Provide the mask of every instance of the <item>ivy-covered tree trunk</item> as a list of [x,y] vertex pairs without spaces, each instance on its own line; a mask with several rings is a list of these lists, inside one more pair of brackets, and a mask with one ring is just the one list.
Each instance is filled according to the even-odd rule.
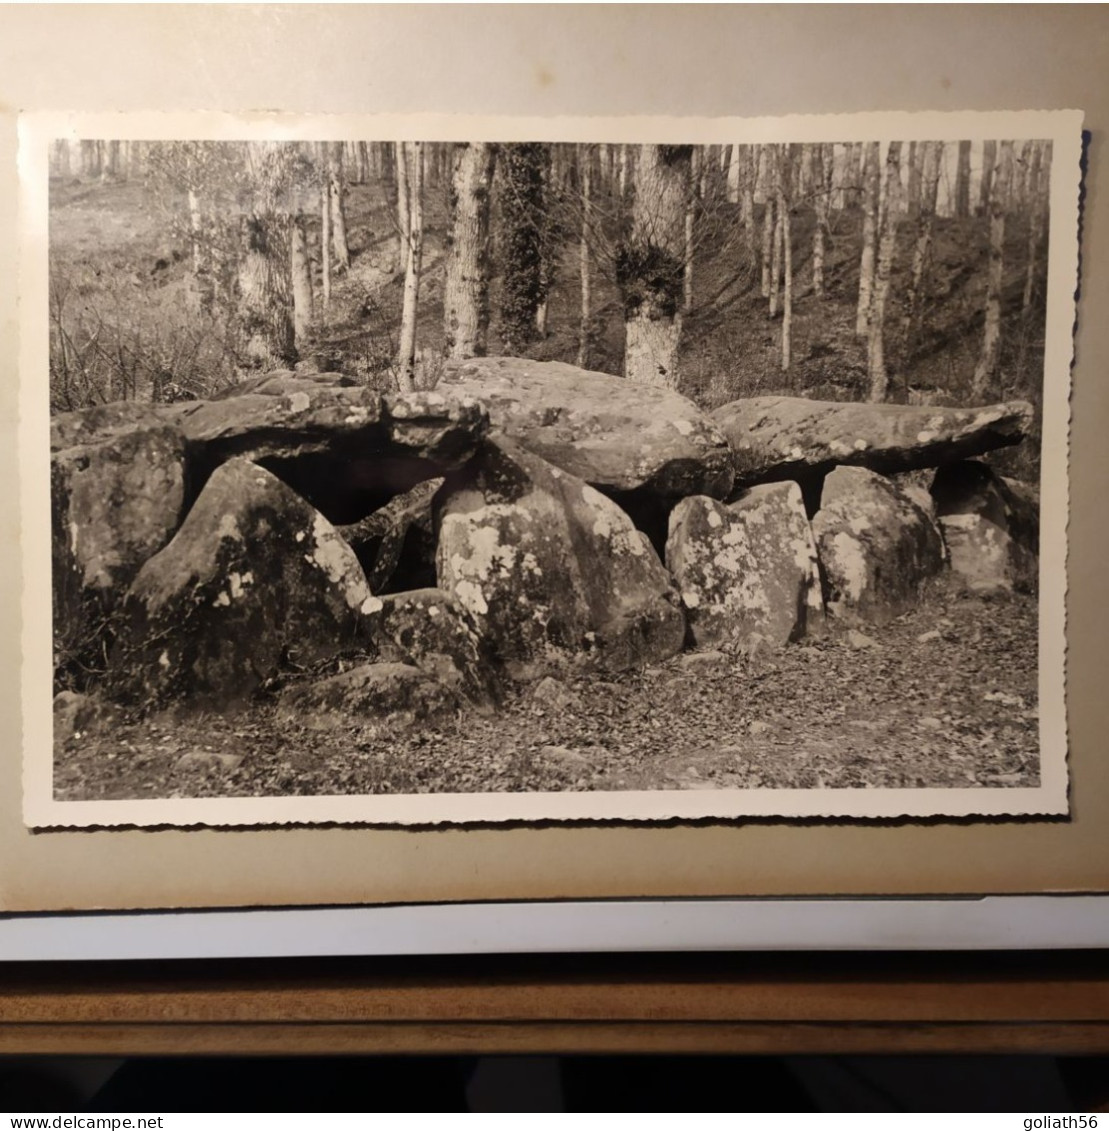
[[238,319],[244,359],[251,367],[263,370],[280,368],[295,361],[295,336],[292,315],[292,301],[287,226],[287,219],[257,209],[242,217],[240,224],[240,257],[238,273]]
[[625,306],[625,376],[642,383],[678,388],[678,354],[681,330],[680,312],[683,294],[685,206],[690,187],[692,146],[642,145],[639,151],[631,236],[617,254],[617,276]]
[[444,296],[444,315],[447,356],[454,358],[481,356],[486,352],[489,317],[490,233],[490,197],[495,164],[495,148],[492,144],[464,143],[453,147],[450,189],[450,229],[447,248]]
[[278,208],[282,155],[279,142],[251,142],[246,146],[247,174],[250,185],[250,205],[240,219],[237,320],[244,359],[252,367],[260,369],[278,368],[291,364],[296,359],[288,214]]
[[505,353],[518,355],[535,338],[537,331],[537,313],[545,298],[545,285],[543,260],[545,212],[544,189],[544,173],[548,158],[548,146],[540,143],[510,143],[501,147],[497,167],[497,176],[500,223],[499,255],[502,281],[500,305],[500,327]]

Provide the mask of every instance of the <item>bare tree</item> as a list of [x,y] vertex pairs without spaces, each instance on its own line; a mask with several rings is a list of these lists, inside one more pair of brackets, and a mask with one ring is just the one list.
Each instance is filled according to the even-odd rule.
[[[580,322],[577,364],[586,369],[590,362],[592,303],[590,233],[592,221],[592,154],[588,145],[579,144],[577,148],[582,209],[579,250],[580,298]],[[622,146],[622,174],[627,172],[629,146]],[[621,195],[626,194],[626,185],[621,185]]]
[[998,160],[989,199],[989,256],[985,318],[982,350],[972,378],[972,395],[979,403],[987,398],[996,379],[1000,356],[1001,332],[1001,304],[1004,264],[1004,246],[1006,222],[1006,202],[1009,197],[1014,165],[1013,142],[1003,141],[999,145]]
[[1026,314],[1031,310],[1040,268],[1040,252],[1048,207],[1048,189],[1050,177],[1050,142],[1037,142],[1032,152],[1031,167],[1029,178],[1029,208],[1027,262],[1022,300],[1022,311]]
[[393,162],[395,172],[397,219],[399,236],[398,259],[398,270],[405,271],[407,267],[407,257],[410,244],[411,219],[410,214],[410,191],[408,182],[409,164],[404,143],[399,142],[394,145]]
[[[763,219],[761,253],[761,293],[764,298],[770,298],[772,286],[772,261],[775,242],[775,197],[768,191],[765,195]],[[771,151],[770,146],[759,146],[759,157],[768,162]],[[756,163],[756,178],[758,166]]]
[[832,182],[834,156],[831,145],[813,145],[810,159],[813,181],[812,194],[815,222],[813,233],[812,275],[814,294],[818,297],[824,296],[824,274],[827,232],[829,227],[829,213],[833,189]]
[[880,149],[878,141],[865,145],[865,170],[863,194],[862,250],[860,260],[860,275],[858,301],[856,312],[856,335],[863,338],[867,335],[875,268],[875,246],[878,220],[880,175]]
[[738,174],[740,181],[738,188],[741,219],[744,230],[748,261],[752,266],[756,263],[757,247],[754,213],[754,198],[757,162],[754,146],[745,145],[736,147],[739,154],[738,160],[739,164]]
[[330,305],[333,270],[332,253],[332,237],[331,233],[332,215],[329,184],[325,161],[320,162],[320,208],[321,230],[320,244],[322,295],[322,302],[325,315]]
[[684,258],[684,215],[691,173],[692,146],[642,145],[639,151],[631,236],[618,253],[616,267],[625,307],[625,373],[628,378],[648,384],[677,388]]
[[921,198],[916,239],[914,246],[910,279],[902,322],[902,359],[907,358],[919,333],[921,313],[923,308],[922,297],[926,273],[930,263],[943,150],[943,142],[924,142],[917,148],[921,155]]
[[691,167],[684,219],[684,260],[682,313],[687,314],[692,310],[695,248],[694,240],[696,215],[699,195],[703,193],[702,172],[706,159],[701,147],[693,146],[691,154]]
[[896,236],[901,214],[902,192],[900,160],[902,142],[894,141],[889,144],[886,162],[885,191],[881,209],[879,243],[875,279],[868,321],[868,357],[869,401],[881,402],[887,399],[889,381],[885,360],[884,341],[885,314],[890,288],[892,267],[896,252]]
[[444,296],[444,313],[447,356],[455,358],[479,356],[486,352],[489,317],[490,232],[490,202],[496,150],[492,144],[472,143],[453,145],[450,197],[450,231],[447,248]]
[[955,216],[959,218],[967,218],[970,213],[970,187],[971,153],[972,144],[968,139],[958,142],[958,152],[957,156],[955,190],[954,194],[955,202],[954,206]]
[[770,276],[769,316],[772,320],[777,316],[781,287],[783,263],[783,227],[781,182],[783,173],[782,168],[782,146],[774,145],[768,150],[768,168],[770,172],[768,187],[768,203],[773,192],[774,225],[772,235],[772,250]]
[[781,367],[784,372],[790,368],[792,343],[792,280],[793,276],[790,216],[792,192],[793,166],[789,146],[783,145],[780,151],[777,183],[784,279],[782,308],[783,312],[781,344]]
[[327,143],[327,172],[328,196],[331,225],[331,239],[334,256],[334,266],[337,271],[347,271],[350,265],[350,257],[347,236],[344,203],[343,143],[339,142]]
[[914,220],[918,217],[921,205],[922,183],[923,144],[914,141],[909,144],[907,163],[907,197],[905,210],[908,216]]
[[398,163],[398,183],[400,179],[400,169],[403,165],[408,189],[407,216],[408,237],[405,258],[405,272],[398,366],[398,383],[403,392],[416,389],[416,369],[415,365],[417,312],[423,249],[423,142],[402,143]]
[[294,340],[298,355],[303,352],[310,332],[313,318],[313,292],[304,216],[299,212],[290,219],[289,235],[290,239],[290,265],[294,319]]
[[990,193],[997,152],[997,140],[985,140],[983,144],[982,169],[979,191],[978,209],[984,216],[988,211]]

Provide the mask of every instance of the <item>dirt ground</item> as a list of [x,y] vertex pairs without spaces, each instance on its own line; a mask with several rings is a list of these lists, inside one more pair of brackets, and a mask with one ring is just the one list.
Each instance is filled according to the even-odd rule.
[[1036,602],[1028,597],[989,600],[937,591],[912,611],[884,627],[834,633],[762,654],[686,653],[654,668],[604,677],[583,674],[512,690],[503,709],[487,717],[468,710],[438,725],[402,731],[381,720],[330,716],[294,724],[276,719],[274,703],[261,701],[235,716],[125,719],[94,733],[77,734],[55,752],[55,793],[59,800],[510,791],[830,788],[1027,787],[1039,785]]

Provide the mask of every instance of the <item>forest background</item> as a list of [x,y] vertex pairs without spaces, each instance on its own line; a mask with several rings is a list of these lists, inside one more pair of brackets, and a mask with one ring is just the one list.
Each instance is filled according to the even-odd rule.
[[50,312],[51,409],[61,412],[122,398],[158,402],[202,398],[267,369],[338,370],[379,389],[434,387],[444,358],[500,353],[571,363],[677,389],[708,410],[739,397],[778,393],[823,399],[959,405],[1020,397],[1038,409],[1032,442],[990,458],[1007,474],[1038,478],[1051,144],[1034,140],[677,146],[537,143],[249,142],[57,141],[51,152]]

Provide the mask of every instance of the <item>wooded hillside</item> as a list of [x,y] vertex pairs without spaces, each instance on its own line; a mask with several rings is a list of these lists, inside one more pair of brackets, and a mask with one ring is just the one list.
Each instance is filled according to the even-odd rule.
[[405,143],[131,142],[88,140],[54,146],[51,189],[51,404],[57,412],[115,400],[170,401],[208,395],[256,371],[288,367],[342,370],[379,389],[432,387],[444,357],[504,354],[567,362],[677,389],[708,409],[740,397],[779,392],[828,399],[967,405],[1018,397],[1040,404],[1051,144],[1030,140],[702,146]]

